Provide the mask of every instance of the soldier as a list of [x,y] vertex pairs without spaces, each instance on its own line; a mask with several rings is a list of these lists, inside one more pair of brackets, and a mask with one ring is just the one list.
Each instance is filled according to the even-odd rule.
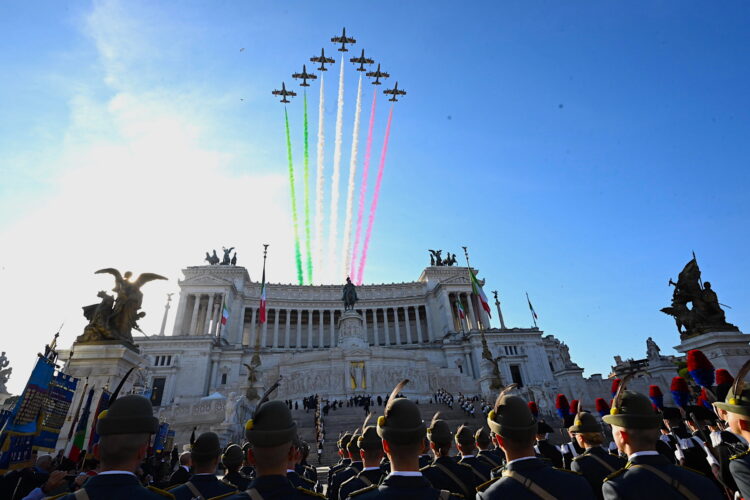
[[425,477],[435,488],[444,489],[463,496],[468,499],[473,499],[475,494],[475,488],[479,483],[475,477],[470,466],[456,462],[450,456],[453,438],[447,422],[439,418],[439,412],[434,416],[428,429],[427,434],[435,459],[431,465],[420,470]]
[[327,493],[330,500],[338,500],[339,496],[339,488],[343,482],[355,476],[361,472],[363,468],[363,463],[360,454],[360,449],[358,444],[359,436],[356,430],[351,436],[347,444],[345,451],[348,455],[350,462],[349,466],[338,470],[333,476],[330,482],[330,486]]
[[613,437],[619,449],[629,456],[625,467],[607,477],[602,486],[603,498],[607,500],[644,498],[644,493],[650,498],[662,499],[719,500],[724,497],[711,480],[700,474],[672,464],[656,450],[656,443],[659,438],[661,416],[655,412],[648,397],[642,394],[623,389],[626,381],[622,380],[612,405],[611,414],[604,416],[604,421],[612,426]]
[[536,437],[536,444],[534,447],[536,454],[550,461],[555,468],[563,468],[563,456],[559,449],[548,441],[548,435],[554,431],[544,420],[538,422],[538,427]]
[[240,491],[245,491],[250,483],[250,479],[239,471],[240,467],[243,462],[243,453],[241,448],[235,444],[231,444],[226,449],[221,460],[226,470],[222,482],[224,482],[231,485]]
[[503,450],[508,461],[501,476],[477,487],[477,500],[492,500],[510,498],[519,500],[532,499],[585,500],[594,498],[589,485],[583,477],[573,472],[554,469],[547,461],[536,457],[534,447],[537,425],[525,401],[520,397],[508,394],[509,390],[505,389],[498,397],[494,406],[487,416],[487,423],[495,435],[496,442]]
[[255,476],[255,471],[253,466],[247,462],[248,451],[250,448],[250,443],[246,443],[242,446],[243,460],[243,465],[240,470],[241,473],[252,480]]
[[188,482],[170,490],[176,500],[190,500],[196,497],[200,497],[206,499],[227,497],[237,492],[237,488],[233,485],[229,485],[219,480],[215,474],[220,460],[221,448],[218,435],[212,432],[204,432],[196,439],[191,450],[191,458],[193,466],[193,474]]
[[[727,393],[725,401],[713,404],[723,415],[732,432],[750,442],[750,388],[746,389],[744,379],[750,369],[750,360],[740,370],[732,386]],[[729,470],[741,496],[746,499],[750,498],[750,449],[731,457],[729,464]]]
[[384,454],[380,437],[378,436],[376,427],[371,425],[367,426],[368,418],[363,426],[363,431],[358,440],[358,445],[360,449],[360,453],[363,463],[363,469],[355,476],[343,482],[339,490],[339,500],[344,500],[353,492],[374,485],[378,485],[385,476],[385,472],[380,466],[380,462]]
[[625,466],[626,460],[611,455],[603,448],[604,438],[602,426],[593,415],[587,412],[579,412],[575,417],[574,425],[570,429],[579,445],[585,451],[573,459],[571,470],[582,474],[590,484],[597,498],[602,499],[602,483],[605,477]]
[[455,440],[457,448],[462,457],[458,463],[468,465],[476,477],[475,481],[477,485],[485,482],[490,479],[490,475],[492,468],[488,463],[480,459],[474,454],[475,449],[475,439],[474,434],[468,426],[462,425],[457,430],[455,436]]
[[100,413],[96,426],[96,430],[100,437],[98,451],[101,473],[88,479],[81,490],[74,494],[64,494],[52,498],[64,498],[64,500],[75,500],[86,497],[90,500],[114,500],[147,499],[155,500],[174,497],[169,493],[150,486],[145,487],[140,484],[134,473],[147,455],[152,435],[157,431],[160,422],[153,415],[152,405],[148,399],[137,395],[128,395],[116,399],[107,410]]
[[337,443],[340,459],[338,463],[329,468],[327,483],[327,491],[330,491],[333,478],[337,472],[346,468],[352,463],[347,450],[348,443],[351,438],[351,434],[347,432],[342,436],[341,436]]
[[292,443],[297,434],[297,427],[286,404],[282,401],[267,401],[267,396],[276,386],[275,384],[260,401],[252,418],[245,423],[245,436],[250,445],[247,454],[247,462],[255,467],[256,476],[246,491],[230,497],[231,500],[274,500],[278,499],[291,500],[299,500],[326,497],[302,488],[295,488],[287,478],[286,473],[290,456],[294,454]]
[[183,452],[179,457],[179,466],[171,475],[169,479],[168,486],[171,487],[183,484],[188,481],[191,475],[190,469],[191,463],[191,456],[190,452]]
[[419,461],[420,469],[426,467],[432,463],[432,457],[428,450],[430,450],[429,446],[429,442],[425,435],[425,437],[423,440],[423,444],[422,451],[419,457]]
[[304,441],[300,442],[301,461],[295,466],[295,470],[299,475],[304,477],[314,483],[317,483],[317,472],[316,468],[310,465],[307,461],[310,451],[310,447],[308,443]]
[[477,449],[480,450],[476,453],[478,458],[486,463],[490,466],[491,470],[497,467],[501,467],[504,462],[504,456],[501,455],[502,451],[499,453],[495,450],[490,449],[492,442],[490,436],[490,434],[486,428],[482,427],[477,430],[474,436]]
[[668,426],[670,430],[666,437],[667,441],[680,465],[699,472],[707,477],[713,477],[711,466],[708,460],[709,455],[703,447],[703,441],[694,439],[692,435],[688,430],[683,419],[680,409],[672,407],[664,407],[663,412],[664,424]]
[[584,449],[579,446],[570,429],[574,423],[574,415],[568,415],[564,420],[564,425],[571,441],[567,442],[560,446],[560,450],[562,455],[563,468],[571,470],[571,467],[573,459],[584,452]]
[[386,500],[407,498],[411,500],[457,500],[461,498],[446,491],[435,490],[419,470],[418,458],[423,445],[423,438],[426,429],[417,405],[405,398],[396,398],[408,380],[404,380],[396,386],[388,399],[383,416],[379,417],[377,423],[377,433],[382,440],[383,449],[390,459],[391,471],[379,485],[374,485],[354,492],[347,498],[357,500]]
[[303,476],[297,473],[296,468],[301,461],[301,450],[302,446],[301,441],[296,435],[292,443],[293,449],[293,453],[290,453],[288,460],[286,475],[287,477],[294,487],[300,487],[311,491],[315,491],[315,482],[310,480]]

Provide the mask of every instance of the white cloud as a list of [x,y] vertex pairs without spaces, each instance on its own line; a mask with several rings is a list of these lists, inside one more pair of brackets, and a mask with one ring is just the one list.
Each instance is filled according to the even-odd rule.
[[[145,284],[143,309],[148,314],[140,324],[149,335],[158,333],[167,292],[177,291],[180,267],[201,264],[204,251],[224,245],[237,246],[239,263],[247,266],[253,278],[258,279],[262,243],[271,243],[269,268],[275,281],[292,281],[289,266],[273,264],[292,261],[286,179],[284,175],[230,174],[226,166],[238,160],[230,144],[217,147],[212,139],[221,135],[221,121],[205,112],[206,95],[176,93],[169,89],[142,91],[133,82],[129,66],[145,47],[141,26],[126,17],[118,3],[98,3],[87,25],[103,61],[105,81],[115,93],[104,100],[85,93],[70,97],[71,126],[65,133],[65,145],[42,156],[57,163],[54,193],[0,232],[0,315],[3,319],[3,346],[14,369],[8,389],[18,394],[26,381],[37,352],[48,342],[62,320],[66,321],[59,344],[67,348],[85,325],[80,307],[96,302],[96,292],[112,288],[112,276],[92,274],[102,267],[164,274],[170,281]],[[253,158],[240,159],[251,166]]]

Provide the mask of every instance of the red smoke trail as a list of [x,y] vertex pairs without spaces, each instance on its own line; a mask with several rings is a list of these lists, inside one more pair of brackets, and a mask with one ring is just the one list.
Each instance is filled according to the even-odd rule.
[[373,133],[375,118],[377,90],[373,94],[370,118],[369,122],[365,156],[364,160],[362,178],[359,197],[355,238],[351,257],[350,270],[350,276],[356,279],[356,257],[359,247],[362,229],[363,216],[367,186],[368,175],[372,148]]
[[364,268],[366,263],[369,244],[371,238],[373,225],[380,192],[382,177],[384,169],[393,113],[393,104],[389,113],[381,155],[378,173],[374,191],[373,198],[368,221],[368,225],[363,247],[362,256],[360,261],[357,279],[357,284],[361,286],[363,279]]

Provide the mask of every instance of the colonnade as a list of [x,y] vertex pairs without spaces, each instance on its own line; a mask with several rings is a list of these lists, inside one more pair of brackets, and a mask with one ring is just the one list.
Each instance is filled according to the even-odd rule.
[[182,318],[181,333],[189,335],[216,335],[220,321],[223,298],[223,294],[219,293],[190,293],[185,298],[185,302],[180,304],[182,311],[178,310],[178,322],[182,313]]

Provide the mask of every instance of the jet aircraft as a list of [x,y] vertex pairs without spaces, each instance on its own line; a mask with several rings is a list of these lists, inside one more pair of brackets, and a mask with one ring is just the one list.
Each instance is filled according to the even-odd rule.
[[392,95],[392,97],[387,100],[394,102],[398,102],[397,96],[402,95],[406,95],[406,91],[404,90],[398,89],[398,82],[396,82],[394,88],[392,89],[387,89],[382,92],[385,94]]
[[332,64],[335,62],[333,58],[329,58],[325,56],[324,51],[324,47],[321,50],[321,55],[318,57],[311,57],[310,60],[312,62],[320,63],[320,67],[317,68],[317,70],[322,71],[326,71],[329,69],[325,67],[325,64]]
[[293,73],[291,78],[297,79],[301,79],[304,81],[299,85],[304,87],[311,86],[307,83],[307,79],[314,80],[318,77],[316,75],[307,73],[306,70],[306,65],[303,64],[303,69],[301,73]]
[[332,37],[331,42],[337,43],[341,43],[341,47],[337,50],[344,52],[348,51],[345,44],[352,44],[356,43],[356,40],[352,38],[346,36],[345,26],[342,30],[342,35],[338,37]]
[[360,71],[368,71],[364,66],[366,64],[374,64],[374,59],[366,58],[364,49],[362,49],[361,57],[354,57],[350,59],[350,62],[355,63],[361,65],[355,70]]
[[282,84],[282,89],[280,90],[276,90],[276,89],[272,91],[272,94],[276,96],[282,96],[281,103],[289,103],[291,102],[287,99],[287,95],[292,97],[296,96],[296,93],[292,91],[287,90],[285,87],[285,83],[283,81]]
[[374,85],[380,85],[382,82],[379,81],[380,78],[388,78],[390,75],[386,72],[382,72],[380,69],[380,63],[379,63],[376,71],[371,71],[366,73],[367,78],[368,77],[375,77],[375,80],[371,83]]

